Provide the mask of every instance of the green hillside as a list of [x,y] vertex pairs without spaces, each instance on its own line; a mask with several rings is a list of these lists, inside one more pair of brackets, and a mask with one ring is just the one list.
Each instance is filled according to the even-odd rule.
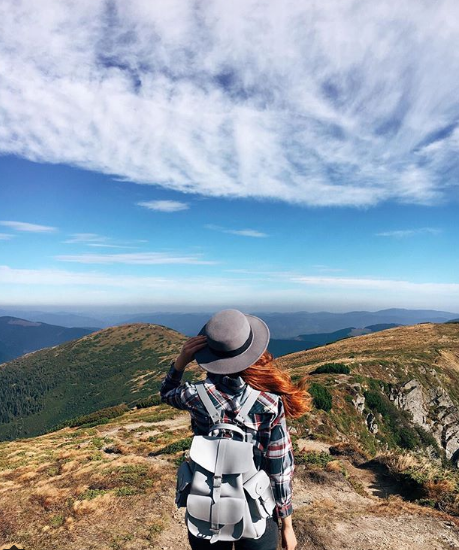
[[322,347],[287,355],[278,359],[281,365],[289,371],[294,379],[306,378],[315,405],[311,413],[295,423],[300,436],[310,436],[331,442],[339,440],[355,444],[372,456],[387,449],[417,450],[430,458],[459,464],[459,324],[424,324],[395,328],[375,333],[342,340]]
[[70,419],[107,407],[123,403],[132,404],[157,392],[163,374],[169,366],[170,361],[179,351],[186,337],[175,331],[162,326],[145,324],[130,324],[106,329],[55,347],[44,349],[1,365],[0,370],[0,441],[41,434]]

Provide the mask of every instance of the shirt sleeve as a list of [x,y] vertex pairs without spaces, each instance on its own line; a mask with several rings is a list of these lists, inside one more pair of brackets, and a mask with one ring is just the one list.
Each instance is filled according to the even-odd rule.
[[181,384],[183,372],[176,369],[175,370],[174,361],[172,361],[170,368],[166,376],[161,385],[160,390],[161,401],[168,404],[173,407],[182,410],[188,409],[187,404],[191,396],[191,389],[189,383]]
[[279,398],[278,414],[274,419],[271,426],[271,434],[265,458],[266,458],[267,470],[270,477],[276,504],[276,510],[278,517],[282,518],[291,515],[293,511],[292,500],[292,484],[294,469],[294,462],[293,449],[289,432],[287,428],[284,408],[282,398]]

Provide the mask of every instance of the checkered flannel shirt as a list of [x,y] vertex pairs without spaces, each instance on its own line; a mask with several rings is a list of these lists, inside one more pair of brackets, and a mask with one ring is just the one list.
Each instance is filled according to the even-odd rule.
[[[253,438],[255,460],[258,468],[264,469],[270,477],[276,503],[276,512],[278,517],[288,517],[292,512],[292,480],[294,469],[294,460],[291,440],[286,424],[285,413],[282,399],[276,394],[262,391],[249,414],[251,422],[246,424],[246,431],[252,434]],[[181,385],[182,372],[174,368],[174,361],[162,384],[160,391],[162,401],[176,408],[190,411],[192,432],[196,435],[207,435],[211,428],[212,422],[197,392],[195,384],[187,382]],[[216,408],[223,414],[222,422],[232,422],[238,413],[245,398],[248,386],[241,377],[233,377],[209,373],[204,383],[207,391]]]

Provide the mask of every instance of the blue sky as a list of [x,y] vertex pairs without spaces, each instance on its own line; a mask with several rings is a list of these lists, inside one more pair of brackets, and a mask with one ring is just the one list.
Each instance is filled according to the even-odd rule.
[[4,84],[0,98],[0,306],[81,307],[103,306],[157,310],[190,310],[229,307],[271,310],[321,310],[380,309],[388,307],[433,308],[459,311],[458,205],[459,101],[457,93],[459,9],[454,2],[439,2],[432,6],[412,1],[397,7],[385,3],[325,2],[313,7],[306,2],[265,3],[121,2],[78,2],[45,0],[37,6],[5,1],[0,8],[0,72]]

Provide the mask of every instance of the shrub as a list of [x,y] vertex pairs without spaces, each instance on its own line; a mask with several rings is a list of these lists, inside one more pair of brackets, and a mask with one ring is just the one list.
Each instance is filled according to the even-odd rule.
[[406,449],[413,449],[417,447],[421,444],[420,434],[411,426],[407,417],[406,411],[400,411],[385,395],[378,391],[374,390],[364,391],[366,405],[374,412],[379,412],[383,418],[392,435],[394,442],[399,446]]
[[439,450],[437,441],[436,440],[433,435],[425,430],[422,426],[416,425],[415,424],[415,429],[419,436],[419,438],[421,442],[425,447],[432,446],[437,450]]
[[326,411],[330,411],[332,407],[332,395],[326,387],[318,383],[312,383],[308,389],[309,394],[313,397],[313,404],[317,409],[321,409]]
[[189,449],[191,445],[192,440],[191,436],[177,441],[159,449],[151,453],[150,452],[150,456],[157,456],[161,454],[174,454],[180,451],[184,451]]
[[114,418],[120,416],[130,409],[124,404],[111,407],[105,408],[86,415],[81,416],[67,422],[67,426],[72,427],[89,427],[100,424],[108,422],[109,419]]
[[341,363],[327,363],[318,367],[313,371],[309,374],[311,374],[333,373],[338,374],[350,374],[350,369],[348,366]]
[[383,396],[380,392],[372,390],[364,391],[364,395],[367,406],[373,411],[377,411],[384,417],[389,417],[391,412],[389,405],[388,399]]
[[151,407],[153,406],[157,406],[161,404],[161,400],[160,396],[151,396],[146,398],[133,402],[133,406],[138,408],[138,409]]
[[400,446],[406,449],[413,449],[417,447],[419,443],[419,439],[414,429],[405,426],[399,429],[398,434],[398,442]]
[[296,464],[300,464],[308,466],[317,466],[323,468],[331,461],[336,460],[335,458],[328,453],[323,451],[322,452],[310,451],[301,451],[298,447],[298,445],[295,441],[293,444],[293,448],[295,459]]

